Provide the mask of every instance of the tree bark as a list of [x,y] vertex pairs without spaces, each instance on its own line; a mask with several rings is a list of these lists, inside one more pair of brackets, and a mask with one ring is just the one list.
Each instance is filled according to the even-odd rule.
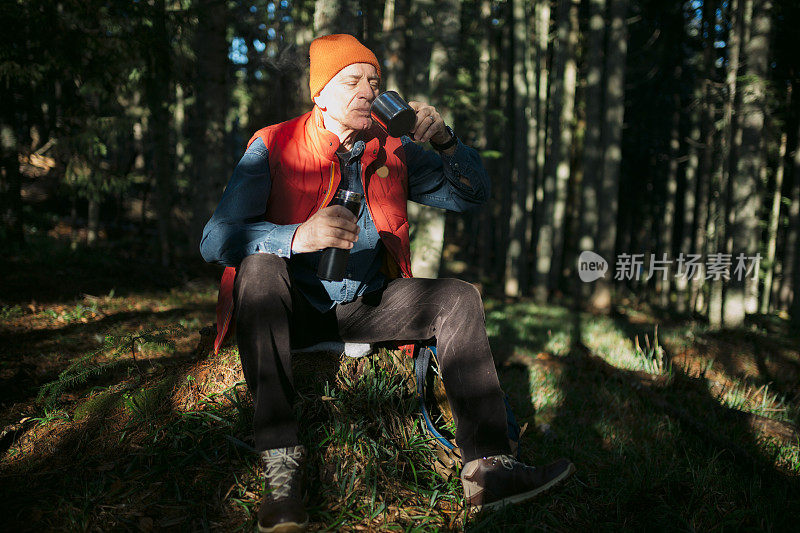
[[359,7],[357,0],[315,0],[314,25],[315,34],[317,37],[330,34],[340,33],[344,33],[356,36],[360,35],[361,29],[358,25],[359,18],[357,14]]
[[[673,110],[671,120],[669,152],[669,161],[665,186],[665,195],[663,216],[659,223],[660,231],[660,249],[661,253],[656,259],[661,259],[662,254],[666,254],[668,258],[673,258],[673,240],[676,211],[678,172],[680,149],[680,121],[682,108],[681,103],[680,89],[676,88],[673,98]],[[669,304],[672,285],[672,278],[669,274],[665,277],[660,273],[656,272],[656,287],[660,305],[666,308]],[[679,63],[674,70],[674,79],[679,80],[681,76],[682,68]]]
[[543,2],[534,2],[530,9],[523,11],[526,17],[527,35],[527,43],[525,47],[524,60],[525,79],[528,96],[526,100],[527,136],[527,169],[528,175],[526,188],[524,234],[522,257],[524,275],[521,275],[520,294],[528,294],[530,287],[530,274],[533,270],[533,258],[530,252],[533,240],[535,213],[537,182],[537,164],[539,117],[537,110],[538,95],[536,95],[538,54],[536,43],[537,5]]
[[795,254],[800,245],[800,121],[798,121],[798,135],[795,146],[792,165],[793,169],[792,175],[793,179],[792,186],[789,192],[788,219],[783,257],[782,277],[777,299],[782,309],[790,310],[792,308],[793,290],[797,285],[794,278],[800,266]]
[[[694,87],[693,101],[689,111],[689,131],[687,164],[684,175],[683,218],[683,229],[681,241],[679,247],[679,252],[684,254],[693,253],[693,226],[695,222],[696,196],[698,180],[699,160],[699,152],[701,140],[700,117],[703,98],[702,85],[698,83]],[[676,311],[680,313],[686,312],[688,308],[689,286],[689,281],[686,276],[680,275],[675,278],[676,296]]]
[[199,244],[203,226],[213,212],[229,176],[230,167],[226,150],[226,117],[229,105],[228,78],[227,7],[225,3],[214,0],[198,0],[198,24],[195,42],[197,57],[195,76],[195,101],[192,111],[192,142],[191,146],[193,194],[192,207],[194,211],[189,242]]
[[[492,42],[491,37],[492,30],[491,19],[491,0],[480,0],[480,18],[481,38],[479,62],[479,88],[483,123],[478,132],[478,146],[484,151],[489,149],[491,145],[489,140],[491,119],[491,85],[490,81],[492,60],[491,53]],[[483,208],[478,215],[473,217],[473,231],[477,238],[478,269],[481,279],[490,272],[492,244],[491,239],[492,234],[491,227],[491,208]],[[491,170],[491,162],[484,160],[488,172]]]
[[764,268],[765,272],[763,293],[761,294],[760,313],[765,314],[769,312],[775,266],[777,243],[777,238],[782,194],[787,138],[787,133],[783,132],[781,136],[775,180],[767,234],[767,247]]
[[508,226],[507,222],[510,216],[510,202],[511,198],[504,178],[510,174],[511,168],[509,155],[511,140],[509,132],[509,124],[505,118],[512,116],[512,102],[510,96],[510,58],[511,38],[508,23],[504,21],[499,25],[501,30],[497,32],[497,55],[493,109],[502,114],[503,120],[493,129],[497,138],[496,148],[503,156],[496,160],[494,167],[496,177],[500,177],[493,183],[493,188],[497,195],[495,202],[497,215],[494,222],[495,231],[494,236],[494,259],[496,271],[504,272],[508,238]]
[[383,24],[383,47],[384,55],[382,59],[382,75],[385,90],[393,90],[402,94],[402,88],[400,84],[405,64],[404,59],[405,40],[404,33],[406,22],[407,5],[405,0],[386,0],[384,7]]
[[526,112],[528,97],[528,91],[524,59],[527,52],[527,32],[524,2],[520,0],[511,0],[512,11],[513,95],[513,135],[512,154],[513,166],[511,176],[513,196],[509,221],[509,239],[505,270],[505,295],[510,296],[520,296],[522,287],[527,276],[527,270],[522,251],[527,249],[525,238],[525,221],[529,215],[526,209],[528,182],[530,176],[527,155],[529,151]]
[[[766,99],[766,80],[768,75],[769,41],[771,30],[772,0],[746,0],[745,4],[752,4],[752,15],[745,8],[745,34],[749,25],[749,38],[744,41],[745,69],[745,82],[741,88],[741,120],[740,124],[742,136],[741,149],[731,184],[730,206],[731,220],[729,234],[731,251],[742,253],[748,258],[754,257],[759,251],[759,199],[758,195],[759,181],[765,169],[763,142]],[[748,274],[742,279],[733,274],[726,295],[723,323],[729,326],[738,326],[744,323],[745,314],[757,312],[758,278]]]
[[800,123],[798,126],[798,133],[794,156],[794,183],[791,204],[789,227],[792,234],[793,250],[787,249],[787,253],[791,254],[793,295],[790,309],[791,323],[795,331],[800,331]]
[[536,297],[541,301],[547,299],[556,287],[561,273],[567,187],[570,175],[570,151],[572,140],[572,124],[574,117],[575,89],[577,70],[575,56],[577,40],[577,17],[578,3],[574,0],[561,0],[558,5],[556,42],[554,48],[550,102],[551,115],[549,128],[550,148],[549,158],[546,162],[543,205],[539,212],[538,225],[537,260],[534,287]]
[[[739,70],[745,20],[749,18],[750,0],[732,0],[729,6],[730,29],[727,38],[729,53],[725,84],[727,93],[723,108],[723,128],[720,136],[721,156],[721,171],[713,173],[712,181],[715,185],[709,203],[709,223],[707,253],[732,253],[732,242],[730,230],[732,222],[731,195],[734,181],[732,177],[741,144],[741,131],[738,121],[741,104],[738,91],[737,80]],[[708,281],[709,288],[708,307],[709,324],[718,327],[725,323],[725,279],[713,279]]]
[[0,123],[0,148],[2,152],[0,156],[0,211],[0,237],[12,243],[20,244],[24,242],[21,190],[22,177],[19,170],[19,154],[18,137],[11,123]]
[[548,289],[551,294],[559,288],[563,266],[565,232],[567,224],[566,207],[568,191],[571,175],[572,150],[575,112],[577,75],[577,51],[579,24],[578,20],[579,0],[572,0],[569,9],[569,31],[567,41],[567,55],[565,64],[563,85],[564,97],[561,112],[561,137],[558,148],[558,161],[556,169],[556,183],[553,218],[553,241],[551,265],[548,276]]
[[[613,272],[615,261],[615,248],[618,205],[618,194],[619,176],[622,152],[621,145],[625,106],[625,66],[627,54],[627,36],[626,19],[628,0],[611,0],[609,6],[609,16],[610,22],[606,63],[606,103],[603,134],[603,144],[604,150],[603,171],[599,197],[599,203],[602,207],[599,212],[597,245],[598,253],[610,263],[609,273]],[[597,309],[609,310],[612,302],[612,275],[596,280],[590,303]]]
[[535,112],[537,116],[536,170],[534,195],[533,226],[530,248],[533,253],[532,264],[532,271],[536,272],[540,255],[537,251],[539,247],[539,236],[542,219],[541,211],[547,207],[544,200],[545,182],[545,166],[547,146],[547,135],[548,97],[550,74],[548,49],[550,41],[550,29],[551,5],[549,1],[542,1],[536,3],[535,10],[536,38],[536,66],[538,81],[538,88],[536,92],[536,108]]
[[[716,130],[715,122],[716,102],[713,89],[715,68],[714,45],[716,33],[716,2],[712,0],[705,3],[703,7],[703,18],[706,35],[704,39],[703,60],[703,109],[701,127],[701,136],[703,144],[700,166],[697,176],[697,181],[692,242],[688,253],[702,254],[707,247],[710,206],[712,203],[711,184],[714,162]],[[703,291],[704,278],[702,273],[690,280],[689,311],[698,312],[707,304]]]
[[[436,2],[433,22],[438,31],[438,37],[433,44],[428,67],[428,94],[421,94],[416,98],[427,102],[435,106],[448,124],[452,124],[453,116],[451,110],[444,106],[444,97],[452,88],[455,74],[452,70],[457,63],[460,27],[460,3],[456,0]],[[412,247],[412,269],[417,277],[438,278],[441,263],[444,243],[445,211],[421,206],[412,202],[409,206],[409,218],[414,228]]]
[[602,179],[602,166],[603,154],[602,150],[603,90],[602,82],[603,74],[605,22],[604,18],[606,0],[590,0],[590,8],[589,33],[587,47],[585,100],[586,104],[586,122],[583,153],[583,179],[580,215],[581,219],[578,240],[579,251],[594,250],[596,238],[599,212],[598,199],[598,187]]
[[164,0],[155,0],[153,5],[151,41],[148,45],[148,68],[146,84],[146,97],[150,115],[150,122],[152,165],[156,186],[156,210],[159,241],[159,253],[160,261],[163,266],[168,266],[172,255],[171,220],[171,211],[173,203],[173,159],[171,151],[170,134],[171,123],[169,109],[173,93],[170,89],[171,84],[170,37],[166,28],[166,12]]
[[87,214],[87,227],[86,244],[89,246],[93,246],[96,242],[98,237],[99,221],[99,201],[93,196],[88,199]]

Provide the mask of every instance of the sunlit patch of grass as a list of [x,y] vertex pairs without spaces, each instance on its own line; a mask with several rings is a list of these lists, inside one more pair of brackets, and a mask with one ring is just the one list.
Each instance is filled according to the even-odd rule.
[[[448,527],[459,511],[460,498],[458,481],[443,479],[432,467],[435,460],[430,438],[424,430],[418,417],[416,400],[407,376],[399,372],[386,352],[379,356],[357,361],[344,359],[337,374],[326,381],[297,380],[309,384],[300,390],[301,400],[298,405],[298,419],[305,421],[301,428],[301,441],[308,443],[311,458],[310,469],[319,473],[319,485],[311,491],[312,518],[321,530],[338,530],[359,524],[368,528],[395,526],[404,530]],[[304,371],[296,369],[300,377]]]
[[529,369],[528,375],[529,377],[529,392],[533,406],[538,416],[547,417],[547,412],[555,412],[558,408],[562,406],[564,399],[564,392],[560,384],[560,378],[554,374],[534,366]]
[[721,402],[730,408],[770,418],[792,422],[797,418],[798,408],[790,402],[784,394],[769,390],[769,384],[758,387],[736,380],[732,380],[732,385],[726,388],[720,398]]
[[647,370],[647,360],[636,350],[634,341],[609,318],[583,314],[581,318],[582,338],[584,343],[592,352],[601,357],[614,366],[628,370]]
[[119,406],[120,398],[118,392],[105,390],[88,398],[77,406],[73,414],[74,420],[81,420],[90,416],[98,415],[102,413],[107,412]]

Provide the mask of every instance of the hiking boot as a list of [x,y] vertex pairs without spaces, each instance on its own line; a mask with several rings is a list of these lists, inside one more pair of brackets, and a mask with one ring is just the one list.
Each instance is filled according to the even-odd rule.
[[309,518],[302,499],[301,468],[305,454],[305,448],[301,445],[271,449],[261,452],[261,457],[265,467],[266,485],[261,505],[258,514],[258,532],[263,533],[293,533],[305,531]]
[[568,459],[560,459],[548,465],[540,467],[527,466],[509,455],[496,455],[470,461],[464,465],[461,476],[465,497],[465,504],[479,510],[484,509],[493,509],[527,500],[563,481],[576,471],[574,466]]

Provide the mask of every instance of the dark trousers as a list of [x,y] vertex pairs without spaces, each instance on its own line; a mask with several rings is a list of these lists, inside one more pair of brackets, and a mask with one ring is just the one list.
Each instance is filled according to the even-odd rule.
[[245,258],[238,269],[234,290],[237,339],[244,375],[255,402],[254,425],[256,450],[298,445],[297,426],[293,411],[294,390],[291,363],[291,346],[306,346],[324,340],[368,343],[435,339],[439,366],[446,392],[457,423],[456,440],[465,462],[484,456],[509,453],[504,402],[485,330],[483,307],[479,292],[471,284],[455,279],[396,279],[387,283],[383,290],[372,292],[323,314],[317,311],[293,285],[286,260],[272,254],[254,254]]

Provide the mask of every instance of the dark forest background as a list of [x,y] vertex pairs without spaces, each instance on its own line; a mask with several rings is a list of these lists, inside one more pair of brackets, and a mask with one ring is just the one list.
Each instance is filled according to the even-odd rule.
[[[130,243],[139,256],[166,267],[201,261],[197,249],[201,232],[251,134],[260,127],[290,118],[311,108],[307,84],[308,45],[314,37],[333,32],[353,33],[375,52],[383,64],[383,88],[436,105],[463,140],[479,149],[494,181],[493,200],[483,210],[464,216],[412,208],[416,275],[456,275],[481,283],[492,293],[548,300],[571,294],[600,310],[625,297],[708,319],[711,324],[736,326],[749,314],[777,314],[800,323],[800,91],[798,87],[800,5],[791,0],[697,0],[678,2],[611,0],[506,1],[472,0],[299,1],[149,0],[145,1],[31,0],[0,3],[0,136],[2,140],[0,237],[4,247],[24,253],[46,236],[70,240],[74,246],[101,246],[116,242]],[[675,276],[679,254],[730,254],[731,279]],[[577,257],[581,250],[593,250],[610,262],[606,277],[588,285],[578,282]],[[641,279],[614,280],[616,256],[643,253]],[[759,274],[740,281],[733,273],[737,255],[761,256]],[[668,277],[647,276],[651,258],[665,259],[673,260]]]

